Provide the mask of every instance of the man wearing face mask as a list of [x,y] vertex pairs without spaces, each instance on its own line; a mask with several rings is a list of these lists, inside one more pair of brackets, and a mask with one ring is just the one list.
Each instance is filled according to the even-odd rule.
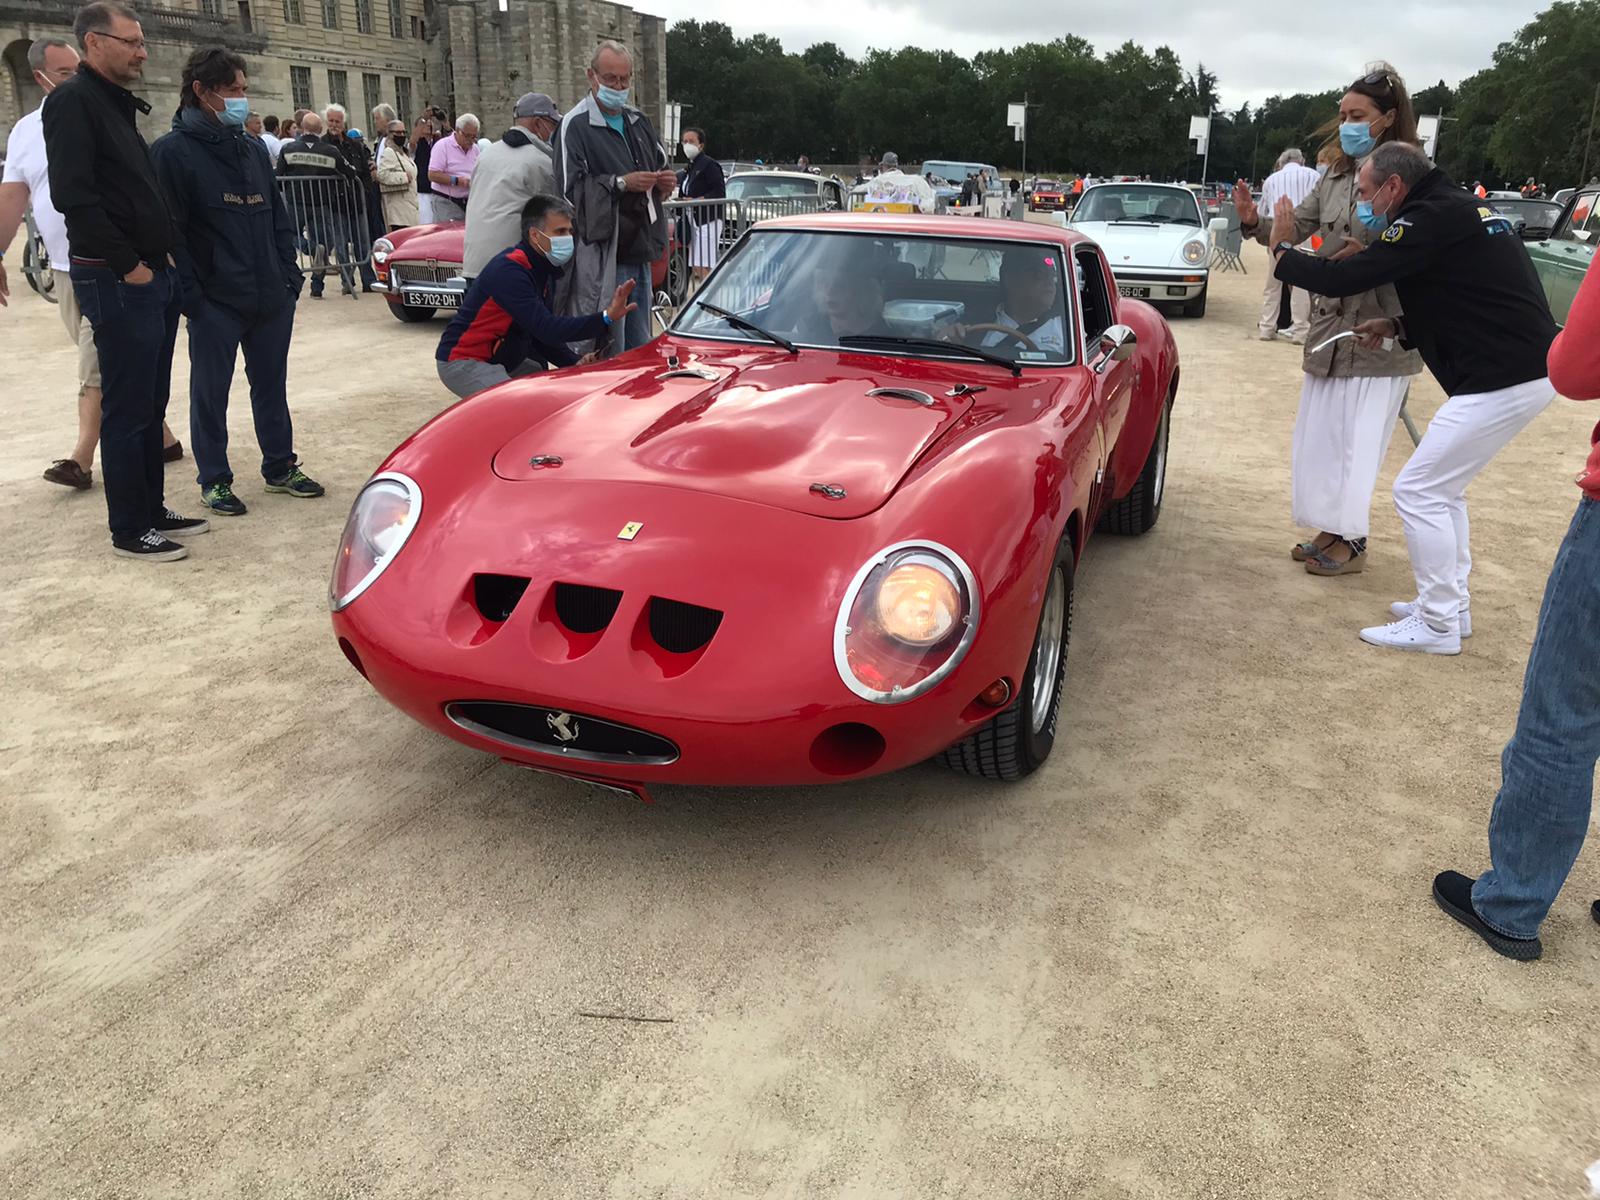
[[215,513],[242,516],[248,508],[231,490],[234,479],[227,456],[227,408],[236,359],[243,349],[265,491],[300,498],[320,497],[324,490],[298,467],[286,394],[287,356],[302,279],[295,257],[296,228],[279,194],[267,149],[243,130],[249,106],[244,60],[221,46],[195,50],[184,67],[179,109],[171,131],[156,142],[151,151],[172,211],[183,311],[188,318],[191,436],[203,503]]
[[632,281],[641,302],[611,345],[612,354],[639,346],[650,340],[651,264],[665,252],[669,240],[664,202],[678,182],[652,125],[642,112],[628,104],[634,68],[629,49],[610,40],[599,43],[587,73],[591,92],[564,117],[555,148],[557,183],[574,210],[578,252],[563,291],[563,311],[573,314],[595,311],[620,281]]
[[466,397],[511,379],[543,371],[549,365],[566,368],[579,362],[566,343],[606,339],[612,327],[623,321],[636,307],[629,299],[635,284],[628,279],[616,287],[605,310],[581,316],[559,316],[552,310],[557,284],[574,252],[572,209],[563,199],[550,195],[535,195],[525,205],[520,216],[521,241],[495,256],[478,275],[440,341],[435,358],[440,380],[457,396]]
[[1280,202],[1272,237],[1278,279],[1328,297],[1349,296],[1391,283],[1399,300],[1400,316],[1369,318],[1352,331],[1368,347],[1390,337],[1417,350],[1448,396],[1394,486],[1394,501],[1405,531],[1418,591],[1415,599],[1393,604],[1394,623],[1363,629],[1361,639],[1376,646],[1446,655],[1460,653],[1471,563],[1464,490],[1489,461],[1554,398],[1545,359],[1557,331],[1533,265],[1509,221],[1454,184],[1413,143],[1391,142],[1378,147],[1360,168],[1357,218],[1380,235],[1364,250],[1338,262],[1289,253],[1295,216],[1287,202]]
[[467,199],[462,273],[469,280],[476,277],[494,256],[517,244],[522,238],[521,213],[532,196],[556,194],[551,142],[563,115],[549,95],[528,92],[514,106],[514,125],[497,141],[482,149],[473,172],[473,184]]

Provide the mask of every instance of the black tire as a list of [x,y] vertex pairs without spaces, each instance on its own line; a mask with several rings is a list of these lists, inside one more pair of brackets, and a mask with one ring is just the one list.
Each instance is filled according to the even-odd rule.
[[437,310],[434,306],[428,306],[397,304],[389,304],[388,306],[393,315],[399,320],[406,323],[419,323],[431,320]]
[[[1011,782],[1028,776],[1043,764],[1053,748],[1066,675],[1073,607],[1074,558],[1070,540],[1063,537],[1054,560],[1027,669],[1013,704],[964,740],[943,751],[938,760],[951,769],[987,779]],[[1058,625],[1060,650],[1054,668],[1052,681],[1041,690],[1034,687],[1041,664],[1041,650],[1051,612],[1051,588],[1058,585],[1062,588]],[[1036,691],[1048,698],[1039,711]]]
[[1172,401],[1170,396],[1163,406],[1159,425],[1136,484],[1125,497],[1107,506],[1098,523],[1098,529],[1122,535],[1139,535],[1148,532],[1158,521],[1164,497],[1166,468]]
[[1203,287],[1198,297],[1185,303],[1182,308],[1183,315],[1187,318],[1200,318],[1204,317],[1206,310],[1208,287]]

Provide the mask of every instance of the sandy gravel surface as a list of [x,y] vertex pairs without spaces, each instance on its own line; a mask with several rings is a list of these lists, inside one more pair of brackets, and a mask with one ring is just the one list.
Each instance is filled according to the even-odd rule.
[[[1560,400],[1493,464],[1473,489],[1476,636],[1458,660],[1384,654],[1354,634],[1412,592],[1388,486],[1410,443],[1392,447],[1365,575],[1319,581],[1289,561],[1288,456],[1299,352],[1251,340],[1264,255],[1251,248],[1248,277],[1219,277],[1206,319],[1175,324],[1184,359],[1164,518],[1147,539],[1094,541],[1081,568],[1065,732],[1046,771],[1014,788],[988,787],[929,766],[854,786],[761,792],[664,789],[649,807],[506,767],[418,728],[380,701],[336,651],[323,602],[326,571],[350,499],[381,455],[445,401],[430,364],[440,326],[402,327],[376,297],[303,303],[290,368],[298,447],[330,497],[308,503],[261,493],[242,373],[234,397],[235,467],[250,516],[217,524],[185,564],[146,567],[110,556],[101,493],[72,494],[38,478],[70,445],[73,359],[53,311],[27,294],[1,315],[9,435],[0,446],[0,532],[10,566],[0,598],[0,791],[0,1197],[50,1197],[1575,1197],[1600,1145],[1600,931],[1586,915],[1600,878],[1592,846],[1546,925],[1544,962],[1519,966],[1492,955],[1433,907],[1427,885],[1446,865],[1476,871],[1543,582],[1578,493],[1572,484],[1595,412]],[[189,461],[168,469],[169,500],[197,512]],[[1442,397],[1424,380],[1412,405],[1426,419]],[[580,1010],[665,1018],[653,1024],[584,1018]],[[183,334],[174,391],[187,395]]]

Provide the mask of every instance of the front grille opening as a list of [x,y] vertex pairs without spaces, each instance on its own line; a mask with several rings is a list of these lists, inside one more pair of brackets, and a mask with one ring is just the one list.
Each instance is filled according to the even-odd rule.
[[491,622],[502,623],[508,619],[523,596],[530,582],[528,578],[494,574],[476,574],[473,579],[473,598],[476,609],[483,618]]
[[616,590],[562,582],[558,582],[554,589],[554,601],[556,614],[562,625],[572,632],[582,634],[596,634],[606,629],[615,615],[622,598],[622,593]]
[[677,601],[652,596],[649,602],[648,616],[650,633],[655,642],[664,649],[674,654],[687,654],[700,650],[707,645],[719,628],[723,615],[721,611]]

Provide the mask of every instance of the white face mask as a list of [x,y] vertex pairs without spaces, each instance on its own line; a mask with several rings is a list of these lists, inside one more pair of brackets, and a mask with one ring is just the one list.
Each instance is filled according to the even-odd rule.
[[681,144],[683,152],[686,158],[692,161],[700,154],[702,149],[699,145],[685,142]]

